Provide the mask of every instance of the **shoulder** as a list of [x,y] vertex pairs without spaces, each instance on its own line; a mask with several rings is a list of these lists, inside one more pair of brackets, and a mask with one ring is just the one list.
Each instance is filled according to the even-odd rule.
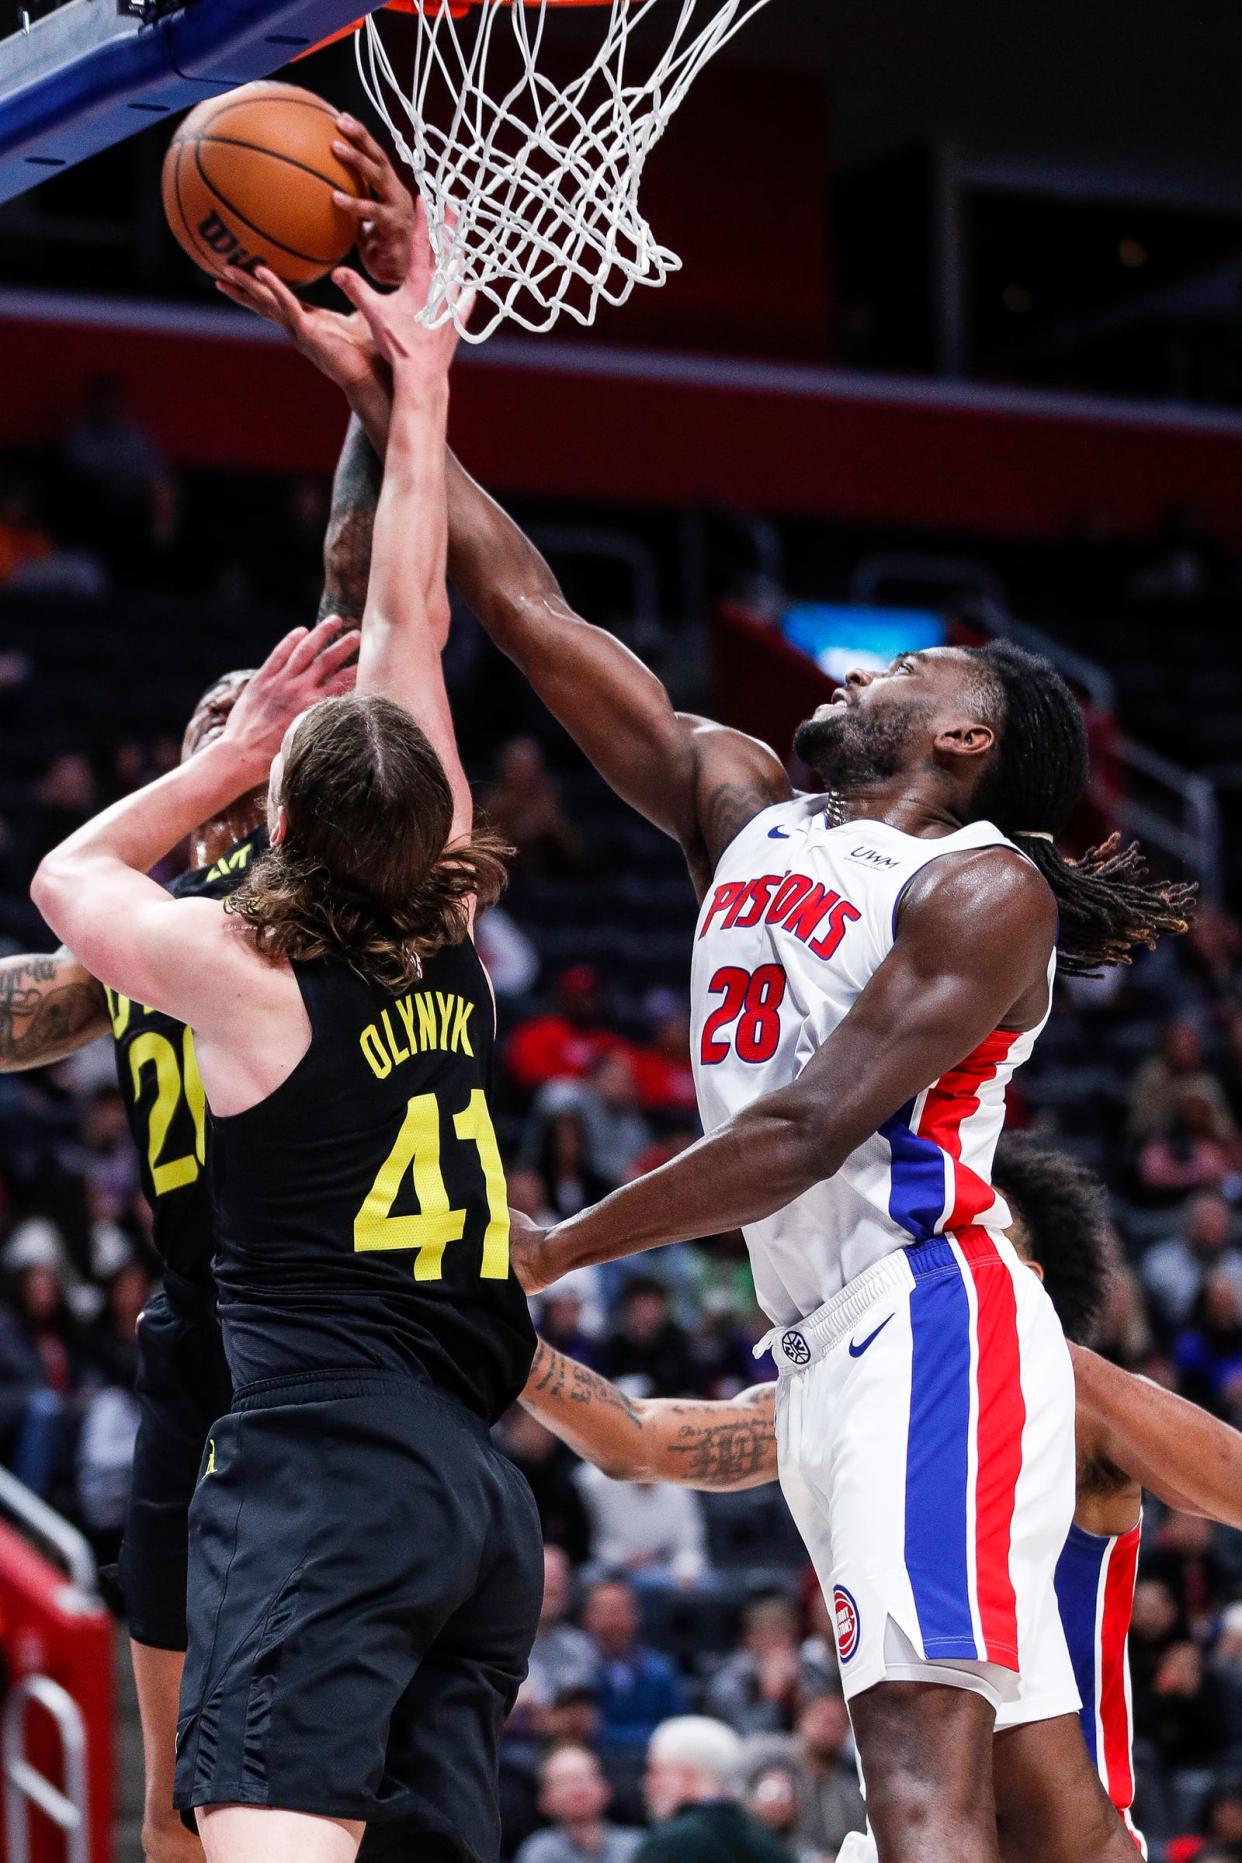
[[534,1834],[523,1843],[516,1854],[515,1863],[562,1863],[565,1853],[564,1847],[555,1832],[541,1831]]
[[735,729],[692,714],[681,714],[678,719],[687,733],[694,761],[694,819],[683,831],[683,842],[698,891],[704,891],[722,854],[746,825],[762,810],[790,799],[794,792],[783,763],[770,746]]
[[1017,945],[1023,950],[1053,947],[1057,929],[1057,907],[1048,883],[1027,858],[1006,844],[954,851],[932,859],[916,873],[901,897],[897,912],[897,936],[930,936],[936,939],[960,935],[966,925],[989,933],[997,945]]

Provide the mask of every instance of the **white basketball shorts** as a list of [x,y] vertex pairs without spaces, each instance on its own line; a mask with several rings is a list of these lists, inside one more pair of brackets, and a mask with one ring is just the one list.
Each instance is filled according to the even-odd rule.
[[885,1679],[926,1681],[973,1689],[1007,1710],[1006,1725],[1078,1711],[1079,1701],[1053,1581],[1075,1505],[1074,1380],[1064,1337],[1044,1288],[1004,1239],[975,1227],[896,1252],[874,1265],[808,1320],[768,1335],[780,1370],[777,1423],[781,1486],[833,1611],[844,1691],[849,1698]]

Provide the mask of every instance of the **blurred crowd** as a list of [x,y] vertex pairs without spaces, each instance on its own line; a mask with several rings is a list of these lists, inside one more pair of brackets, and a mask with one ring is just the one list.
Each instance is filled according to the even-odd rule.
[[[862,1818],[849,1732],[824,1605],[776,1490],[705,1496],[652,1484],[627,1488],[588,1468],[519,1409],[498,1432],[535,1492],[546,1539],[546,1601],[530,1674],[506,1735],[503,1784],[508,1857],[523,1863],[695,1862],[828,1863]],[[697,1132],[684,984],[693,906],[666,847],[582,781],[551,739],[525,722],[467,746],[485,809],[519,853],[510,895],[479,927],[499,997],[502,1029],[498,1114],[513,1204],[544,1222],[567,1216],[691,1142]],[[1242,925],[1212,906],[1189,937],[1104,980],[1059,986],[1054,1018],[1012,1096],[1010,1118],[1073,1150],[1107,1179],[1114,1213],[1114,1274],[1099,1345],[1111,1356],[1242,1426]],[[105,1566],[116,1556],[135,1424],[131,1388],[136,1317],[159,1272],[108,1041],[51,1070],[0,1077],[0,1459],[86,1530]],[[1140,1819],[1158,1863],[1242,1863],[1242,1538],[1149,1505],[1131,1643]],[[42,477],[0,477],[0,598],[85,600],[120,583],[177,592],[206,562],[175,478],[107,382],[98,384]],[[737,1233],[573,1276],[538,1301],[538,1325],[548,1340],[639,1396],[729,1396],[774,1372],[750,1350],[765,1327]],[[176,758],[176,717],[158,731],[131,729],[121,694],[111,748],[55,734],[40,764],[0,762],[0,953],[26,948],[28,878],[41,852],[98,805]],[[326,488],[312,482],[275,491],[287,605],[316,602]],[[260,605],[272,534],[248,564],[245,536],[212,574],[239,576]],[[16,672],[0,653],[0,696],[20,676],[27,711],[42,687],[37,655]],[[39,487],[73,485],[72,520],[52,523]],[[600,903],[618,868],[625,896],[609,894],[616,942],[599,944]],[[486,703],[468,668],[454,693],[459,720]],[[621,909],[638,898],[651,907],[631,936]]]

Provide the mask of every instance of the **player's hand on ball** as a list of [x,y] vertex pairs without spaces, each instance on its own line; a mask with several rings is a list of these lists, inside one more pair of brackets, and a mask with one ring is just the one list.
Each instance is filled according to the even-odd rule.
[[396,288],[402,284],[409,268],[415,225],[415,202],[379,144],[358,120],[343,112],[336,121],[340,136],[333,144],[333,152],[356,174],[360,187],[356,197],[336,190],[333,194],[333,202],[356,222],[358,250],[365,269],[378,284]]
[[219,741],[234,748],[259,779],[267,773],[291,721],[321,699],[353,690],[360,633],[355,629],[342,630],[341,618],[333,615],[319,622],[313,629],[295,628],[278,643],[238,697]]
[[347,394],[374,375],[379,358],[366,319],[357,311],[348,314],[304,304],[273,272],[260,265],[253,274],[228,266],[217,281],[217,288],[234,303],[253,311],[283,331],[300,351]]
[[[450,318],[432,328],[421,315],[431,305],[437,272],[425,207],[421,199],[415,205],[415,221],[408,270],[398,290],[382,294],[366,283],[358,273],[342,267],[333,273],[333,280],[366,319],[381,356],[395,368],[411,366],[431,379],[447,373],[458,341],[458,330]],[[458,315],[468,318],[473,292],[456,300]]]
[[540,1293],[558,1277],[551,1271],[546,1250],[544,1246],[546,1231],[522,1212],[510,1209],[510,1266],[524,1292],[529,1296]]

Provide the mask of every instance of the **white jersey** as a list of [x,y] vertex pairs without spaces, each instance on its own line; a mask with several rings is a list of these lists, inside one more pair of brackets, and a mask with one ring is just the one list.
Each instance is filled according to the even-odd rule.
[[[893,947],[897,906],[912,878],[927,864],[949,853],[1011,842],[986,821],[935,839],[916,838],[875,820],[830,827],[821,797],[799,797],[760,812],[725,850],[700,912],[692,965],[693,1057],[701,1116],[709,1135],[761,1096],[788,1085],[840,1024]],[[1009,1210],[991,1188],[990,1173],[1009,1079],[1033,1048],[1039,1029],[1018,1033],[998,1029],[958,1065],[901,1108],[848,1157],[838,1172],[746,1232],[758,1298],[773,1324],[785,1326],[806,1318],[873,1263],[896,1249],[975,1225],[999,1233],[1009,1222]]]

